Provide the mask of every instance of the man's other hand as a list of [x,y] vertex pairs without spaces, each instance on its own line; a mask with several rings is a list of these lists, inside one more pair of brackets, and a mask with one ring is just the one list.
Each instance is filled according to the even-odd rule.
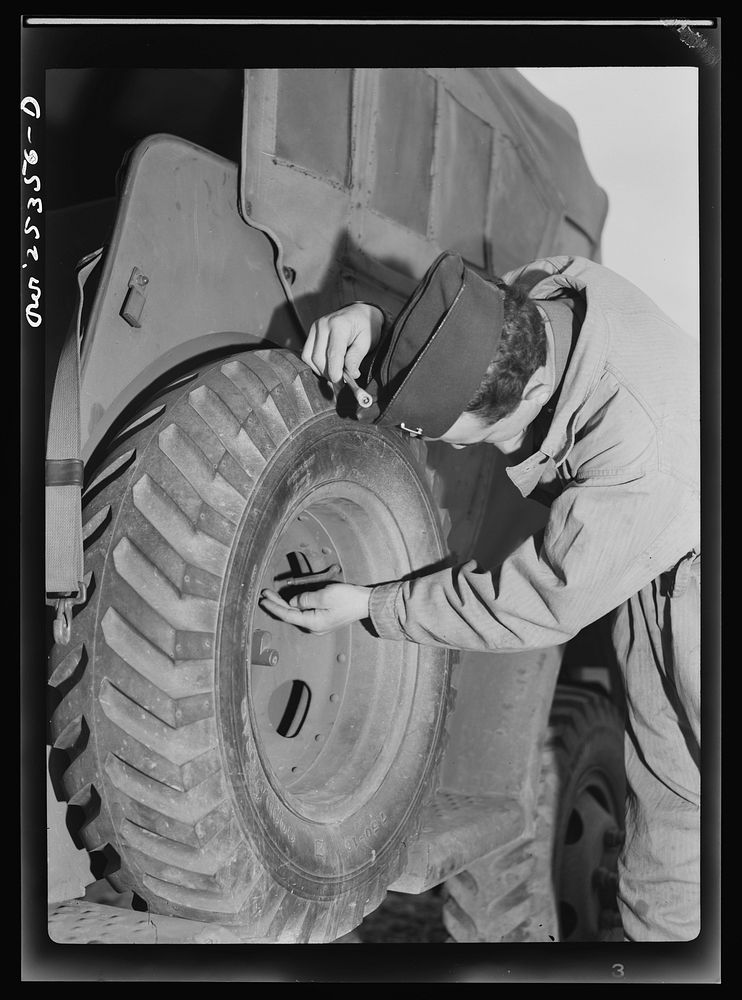
[[263,609],[276,618],[317,635],[324,635],[369,616],[369,598],[372,588],[340,583],[329,585],[319,590],[305,591],[293,597],[287,602],[272,590],[264,590],[261,595],[260,604]]
[[341,381],[344,369],[355,379],[360,375],[359,366],[363,359],[379,342],[384,320],[383,313],[378,307],[362,302],[356,302],[319,319],[312,324],[301,356],[304,362],[318,375],[336,383]]

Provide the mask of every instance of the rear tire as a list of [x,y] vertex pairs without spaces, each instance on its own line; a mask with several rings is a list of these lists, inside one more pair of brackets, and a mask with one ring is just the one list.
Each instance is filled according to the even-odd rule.
[[555,693],[543,755],[534,840],[518,843],[485,858],[446,883],[447,901],[444,908],[444,923],[456,941],[593,941],[607,938],[620,922],[615,899],[615,877],[618,851],[622,841],[625,789],[622,716],[608,698],[595,690],[562,684]]
[[135,891],[152,911],[236,927],[244,941],[321,942],[334,940],[356,927],[401,873],[442,753],[453,653],[378,639],[364,623],[318,638],[271,619],[256,605],[262,587],[336,563],[349,582],[370,583],[399,578],[445,558],[445,533],[426,477],[422,445],[413,453],[401,434],[340,419],[312,373],[288,351],[253,351],[225,361],[163,397],[114,443],[101,473],[86,489],[84,504],[88,601],[74,618],[71,643],[53,649],[49,682],[57,703],[50,723],[54,748],[65,757],[64,791],[82,819],[79,835],[88,850],[107,860],[106,876],[118,889]]

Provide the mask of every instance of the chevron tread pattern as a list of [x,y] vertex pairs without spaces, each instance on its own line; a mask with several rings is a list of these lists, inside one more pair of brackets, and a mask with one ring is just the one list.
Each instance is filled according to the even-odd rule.
[[[69,801],[83,810],[82,836],[90,850],[113,849],[126,864],[111,881],[135,888],[155,910],[203,920],[216,919],[243,930],[246,936],[285,942],[329,942],[350,930],[382,902],[386,889],[381,874],[344,896],[310,900],[289,891],[267,871],[235,815],[217,734],[215,643],[221,595],[233,539],[255,485],[271,458],[297,428],[335,406],[297,356],[277,351],[254,351],[218,364],[200,376],[174,386],[119,433],[103,466],[87,484],[85,514],[86,566],[95,580],[87,603],[75,617],[72,646],[54,650],[48,683],[61,694],[50,725],[55,747],[70,754],[64,782]],[[414,456],[424,463],[424,449]]]

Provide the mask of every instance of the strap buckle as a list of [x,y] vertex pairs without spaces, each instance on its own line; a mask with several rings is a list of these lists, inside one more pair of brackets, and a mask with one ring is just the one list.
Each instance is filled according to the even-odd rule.
[[71,635],[72,607],[86,603],[88,580],[80,582],[77,594],[57,595],[53,597],[47,596],[46,604],[55,608],[55,619],[53,625],[54,642],[63,645],[69,644]]

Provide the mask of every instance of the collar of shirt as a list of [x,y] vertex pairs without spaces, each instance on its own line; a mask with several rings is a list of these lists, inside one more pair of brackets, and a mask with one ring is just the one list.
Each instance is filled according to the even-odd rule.
[[[583,295],[585,311],[580,335],[572,345],[572,352],[561,382],[545,409],[543,425],[548,419],[542,442],[538,443],[534,434],[534,443],[538,449],[522,462],[506,469],[508,475],[523,496],[528,496],[536,487],[541,479],[563,463],[573,444],[576,418],[598,381],[607,356],[608,334],[607,325],[599,304],[592,300],[585,281],[581,280],[582,259],[554,258],[538,261],[507,276],[504,280],[529,279],[529,272],[539,275],[529,292],[531,298],[541,300],[553,298],[567,291]],[[564,345],[557,351],[555,333],[547,315],[546,327],[557,365],[564,354]]]
[[[531,455],[519,464],[506,467],[506,473],[524,497],[531,494],[545,474],[553,470],[555,461],[538,447]],[[557,339],[549,316],[544,309],[540,309],[544,323],[548,346],[549,364],[553,371],[554,383],[554,391],[551,398],[556,398],[566,368],[567,353],[562,346],[561,338]],[[529,429],[529,437],[533,446],[538,446],[545,436],[536,426],[537,422],[546,412],[547,403]],[[546,419],[550,420],[553,412]]]

